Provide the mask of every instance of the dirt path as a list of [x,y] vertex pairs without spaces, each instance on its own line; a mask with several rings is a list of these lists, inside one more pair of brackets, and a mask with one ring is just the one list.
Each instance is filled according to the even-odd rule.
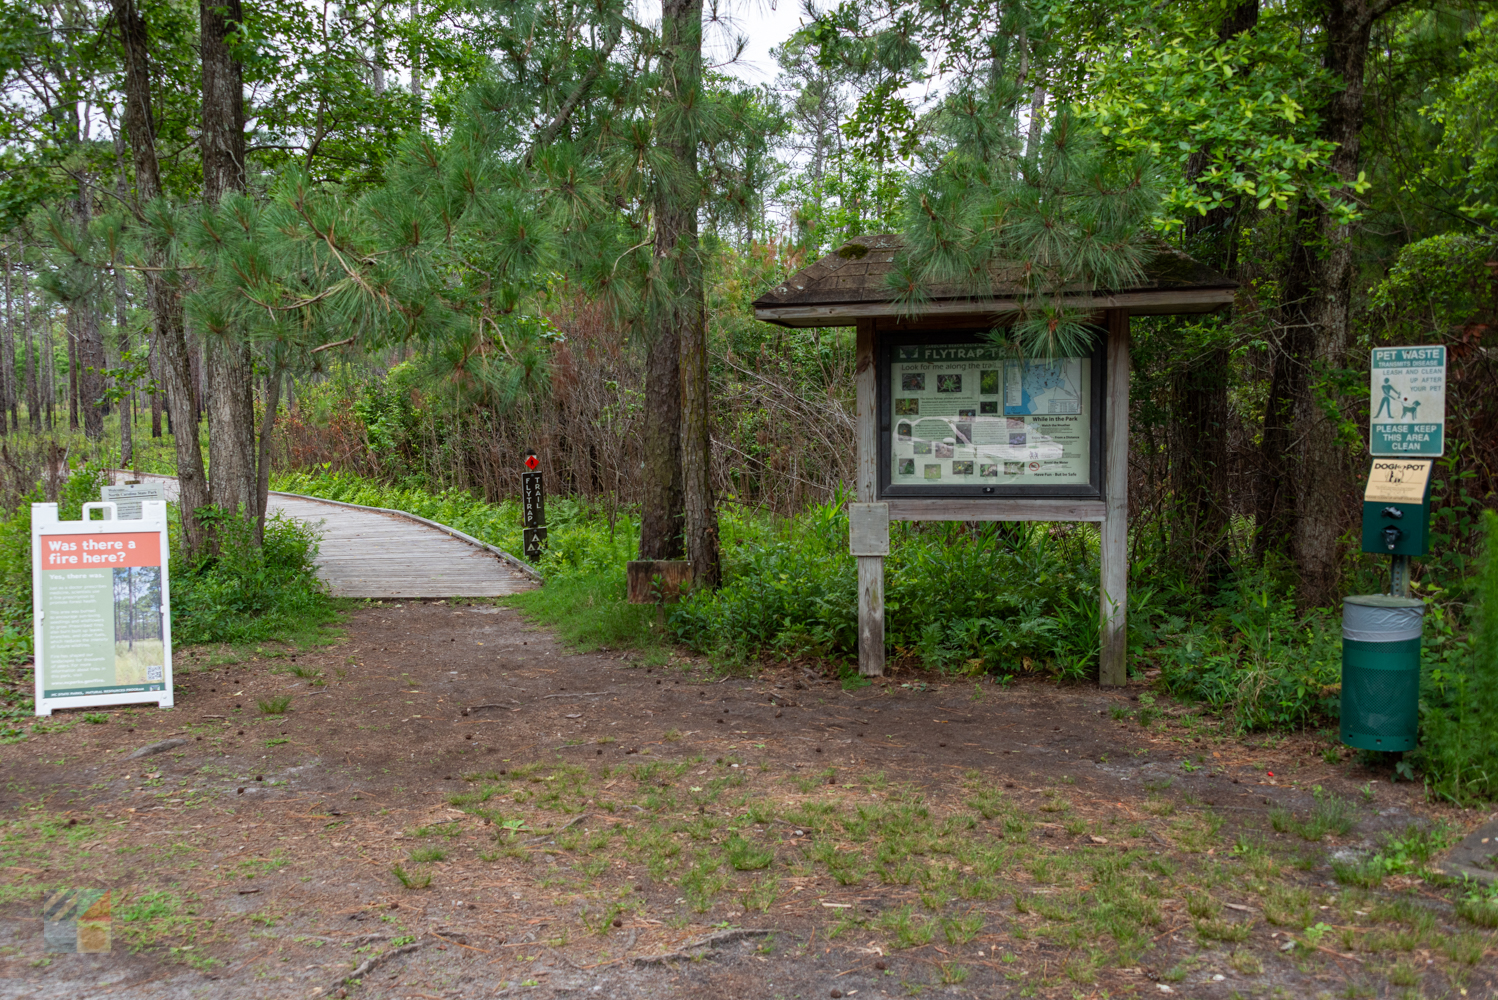
[[[407,602],[353,611],[344,642],[313,652],[217,664],[205,653],[181,655],[177,709],[62,716],[0,752],[0,996],[48,998],[604,996],[608,997],[1047,996],[1395,996],[1400,989],[1486,997],[1495,982],[1490,932],[1458,918],[1445,895],[1406,873],[1368,889],[1336,884],[1329,864],[1336,850],[1353,860],[1381,833],[1477,816],[1436,816],[1411,789],[1321,758],[1327,744],[1303,737],[1254,746],[1223,738],[1210,722],[1174,710],[1142,727],[1131,694],[1026,684],[1013,688],[903,678],[849,692],[796,666],[721,681],[683,664],[648,669],[616,654],[571,655],[506,607]],[[113,954],[45,955],[38,906],[48,891],[82,884],[115,890]],[[1327,818],[1308,789],[1334,792],[1347,824],[1313,842],[1306,829]],[[257,703],[289,696],[287,715],[263,715]],[[130,753],[165,740],[183,741],[141,758]]]

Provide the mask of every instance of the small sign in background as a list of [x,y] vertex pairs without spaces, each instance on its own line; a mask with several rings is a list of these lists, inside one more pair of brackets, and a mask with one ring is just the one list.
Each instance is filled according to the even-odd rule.
[[125,520],[137,520],[143,517],[142,504],[146,500],[163,501],[167,500],[163,483],[129,483],[122,485],[101,487],[101,500],[115,502],[117,518]]

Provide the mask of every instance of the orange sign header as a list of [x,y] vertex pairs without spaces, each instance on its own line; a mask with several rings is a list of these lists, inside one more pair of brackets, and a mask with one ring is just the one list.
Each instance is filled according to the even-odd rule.
[[42,535],[37,542],[41,549],[41,562],[43,570],[60,570],[64,569],[152,567],[161,565],[160,535],[156,532]]

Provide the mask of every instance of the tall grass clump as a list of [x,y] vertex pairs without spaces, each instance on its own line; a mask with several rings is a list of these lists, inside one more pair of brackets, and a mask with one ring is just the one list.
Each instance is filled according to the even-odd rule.
[[1437,661],[1427,656],[1422,683],[1421,744],[1412,761],[1423,774],[1430,796],[1461,804],[1498,798],[1498,514],[1488,510],[1482,517],[1486,546],[1472,589],[1474,626],[1467,638],[1457,644],[1456,654]]
[[1332,614],[1324,609],[1298,612],[1292,595],[1272,586],[1261,571],[1246,574],[1217,596],[1216,605],[1195,609],[1189,621],[1174,609],[1159,609],[1153,620],[1145,625],[1147,654],[1161,668],[1160,685],[1174,697],[1199,703],[1232,720],[1240,730],[1297,728],[1336,716],[1341,662],[1340,631]]
[[254,545],[252,524],[244,519],[219,513],[211,519],[217,541],[216,551],[189,562],[174,543],[170,576],[173,643],[178,644],[259,642],[272,639],[293,640],[336,618],[332,602],[315,573],[318,536],[313,527],[278,514],[266,519],[263,546]]

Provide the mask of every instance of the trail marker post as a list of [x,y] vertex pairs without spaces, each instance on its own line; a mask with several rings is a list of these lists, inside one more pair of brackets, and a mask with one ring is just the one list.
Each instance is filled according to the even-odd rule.
[[523,531],[523,554],[528,563],[535,564],[540,560],[546,542],[547,530],[545,524],[543,473],[538,471],[539,461],[533,450],[529,451],[525,459],[527,471],[522,474]]

